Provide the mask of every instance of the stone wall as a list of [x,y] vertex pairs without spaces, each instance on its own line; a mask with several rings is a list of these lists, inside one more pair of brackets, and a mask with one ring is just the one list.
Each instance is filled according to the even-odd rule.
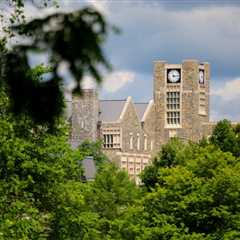
[[144,121],[142,124],[144,135],[146,136],[147,140],[147,149],[143,149],[143,152],[146,153],[151,154],[151,156],[154,156],[159,150],[158,146],[156,146],[156,124],[156,118],[155,105],[153,102],[150,107],[149,111],[145,117]]
[[[132,101],[131,100],[126,104],[128,104],[126,110],[126,111],[122,119],[120,124],[122,129],[122,151],[125,152],[132,152],[137,153],[142,152],[143,148],[143,133],[140,120],[139,119],[136,110]],[[130,136],[134,137],[133,138],[133,147],[131,150],[130,145]],[[140,149],[137,148],[137,139],[139,135],[140,143]]]
[[[142,123],[138,116],[134,104],[129,97],[125,104],[126,110],[119,121],[112,123],[102,122],[100,125],[100,132],[103,133],[104,129],[111,128],[121,128],[121,149],[103,149],[104,153],[114,162],[121,168],[121,158],[128,156],[132,157],[135,159],[145,159],[144,161],[150,162],[152,152],[150,148],[151,140],[153,140],[153,145],[155,141],[155,108],[152,106],[146,119],[146,123]],[[145,137],[147,137],[147,149],[145,149],[145,142]],[[130,145],[130,138],[132,138],[132,148]],[[102,133],[100,138],[103,139]]]
[[[209,122],[209,91],[210,69],[208,63],[200,63],[195,60],[186,60],[181,64],[168,64],[163,61],[158,61],[154,62],[154,91],[155,113],[155,127],[156,143],[159,150],[161,145],[166,143],[173,135],[187,141],[189,140],[193,141],[197,141],[203,137],[202,124]],[[180,91],[180,100],[181,104],[180,108],[181,122],[180,126],[175,127],[166,125],[166,91]],[[166,69],[180,69],[181,73],[181,83],[171,84],[167,83]],[[206,114],[199,114],[199,106],[200,92],[204,92],[205,96]],[[204,69],[205,75],[205,84],[200,86],[199,81],[199,70],[200,68]]]
[[154,98],[155,116],[155,147],[160,150],[160,146],[166,142],[166,139],[164,135],[165,119],[165,70],[166,62],[164,61],[155,61],[154,64],[154,90],[153,94]]
[[95,141],[97,138],[97,129],[99,110],[99,102],[97,92],[94,90],[90,89],[88,90],[84,90],[82,96],[73,96],[72,103],[72,115],[70,120],[71,124],[71,145],[74,147],[78,146],[82,141],[86,140],[90,140]]

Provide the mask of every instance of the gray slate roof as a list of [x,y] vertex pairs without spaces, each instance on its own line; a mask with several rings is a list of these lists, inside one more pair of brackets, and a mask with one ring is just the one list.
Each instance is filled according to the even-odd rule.
[[134,103],[138,116],[141,122],[141,118],[142,119],[148,105],[148,103]]
[[[107,122],[113,122],[118,120],[126,102],[126,100],[100,100],[100,121]],[[148,105],[148,103],[134,103],[139,119],[141,120],[145,112]]]
[[100,120],[104,122],[113,122],[118,120],[123,109],[124,105],[126,101],[127,100],[100,100]]

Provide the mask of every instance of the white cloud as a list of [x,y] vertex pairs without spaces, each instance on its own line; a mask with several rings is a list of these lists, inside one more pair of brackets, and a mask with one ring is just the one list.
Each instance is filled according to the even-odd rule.
[[87,0],[87,4],[88,3],[98,10],[100,12],[103,14],[106,14],[106,16],[109,12],[108,4],[107,0]]
[[[115,71],[103,77],[102,88],[106,91],[110,93],[112,93],[116,92],[128,84],[133,82],[135,80],[135,76],[136,76],[134,72],[126,71]],[[96,88],[97,86],[94,80],[89,76],[85,76],[82,82],[82,88],[87,89]]]
[[122,88],[126,85],[134,81],[135,79],[135,73],[127,71],[117,71],[110,74],[105,77],[103,83],[103,87],[106,91],[111,92],[115,92]]
[[83,89],[96,89],[97,86],[96,83],[93,78],[89,76],[86,76],[82,79],[81,86]]
[[240,78],[238,78],[231,81],[226,82],[224,86],[222,88],[214,89],[211,91],[211,95],[219,96],[220,97],[224,99],[222,100],[228,101],[239,98],[240,100]]
[[[233,79],[224,79],[221,81],[215,81],[215,83],[212,87],[212,89],[210,92],[211,95],[210,100],[211,119],[214,120],[218,120],[226,118],[232,121],[239,121],[240,119],[240,111],[239,107],[240,97],[240,77]],[[223,80],[225,83],[221,83]]]
[[211,6],[203,8],[186,9],[181,11],[174,9],[167,9],[160,6],[154,6],[148,3],[140,4],[128,4],[124,1],[118,4],[114,1],[110,1],[110,18],[112,22],[122,29],[122,33],[117,40],[110,42],[109,48],[112,52],[112,60],[122,67],[134,68],[134,71],[143,72],[152,71],[151,61],[155,59],[162,59],[171,62],[179,62],[183,59],[190,58],[195,58],[201,61],[207,61],[214,65],[213,73],[218,77],[223,75],[227,76],[228,73],[235,74],[239,64],[238,58],[240,54],[239,42],[240,34],[239,22],[240,8],[223,6]]

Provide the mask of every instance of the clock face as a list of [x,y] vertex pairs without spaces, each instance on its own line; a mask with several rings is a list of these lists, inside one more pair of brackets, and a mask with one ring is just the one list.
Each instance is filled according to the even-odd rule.
[[167,74],[167,82],[170,83],[179,83],[180,81],[181,76],[180,71],[180,69],[168,69]]
[[201,70],[199,72],[199,82],[200,84],[204,84],[204,72],[205,71]]

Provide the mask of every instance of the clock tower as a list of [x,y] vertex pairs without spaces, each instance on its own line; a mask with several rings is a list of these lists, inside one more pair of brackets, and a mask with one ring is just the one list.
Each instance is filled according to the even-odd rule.
[[203,129],[203,125],[209,122],[209,87],[210,71],[208,63],[201,63],[196,60],[185,60],[180,64],[169,64],[164,61],[154,61],[154,97],[156,116],[156,144],[160,146],[168,141],[171,137],[178,137],[184,140],[196,141],[202,138]]

